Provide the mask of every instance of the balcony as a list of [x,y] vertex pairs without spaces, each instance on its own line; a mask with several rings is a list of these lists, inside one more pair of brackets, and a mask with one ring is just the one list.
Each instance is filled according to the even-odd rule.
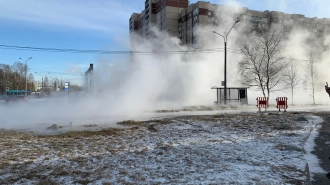
[[149,18],[149,13],[146,17],[145,15],[145,19],[148,20]]
[[145,3],[145,8],[147,9],[149,6],[149,0],[146,0]]

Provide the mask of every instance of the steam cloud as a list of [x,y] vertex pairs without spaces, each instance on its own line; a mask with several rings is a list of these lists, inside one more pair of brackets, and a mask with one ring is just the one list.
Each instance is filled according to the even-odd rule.
[[[216,92],[210,88],[214,86],[219,86],[224,79],[224,52],[211,50],[210,52],[180,53],[175,52],[189,50],[186,46],[181,46],[178,38],[171,37],[153,27],[152,32],[156,37],[148,40],[142,39],[135,35],[131,37],[130,47],[132,51],[140,51],[145,53],[118,57],[118,65],[111,65],[106,61],[99,61],[95,63],[93,91],[84,95],[72,95],[41,103],[1,106],[0,111],[2,115],[0,119],[1,127],[11,127],[24,128],[31,124],[44,126],[54,123],[59,125],[72,122],[76,124],[109,124],[126,119],[143,117],[146,113],[160,109],[176,109],[185,106],[211,106],[216,99]],[[223,38],[211,32],[226,33],[236,21],[232,18],[241,11],[241,7],[233,1],[229,1],[230,9],[221,9],[216,14],[224,20],[219,27],[214,28],[209,26],[199,27],[198,34],[205,49],[224,48]],[[290,33],[289,40],[285,41],[283,46],[284,56],[303,60],[296,60],[299,70],[300,77],[304,79],[304,61],[313,47],[308,41],[312,34],[306,30],[294,30]],[[328,96],[324,90],[325,79],[330,79],[328,72],[329,66],[327,60],[330,56],[328,49],[320,54],[317,65],[321,75],[320,84],[316,90],[316,104],[328,103]],[[241,57],[240,54],[231,50],[227,56],[227,73],[228,87],[242,86],[238,83],[236,67]],[[295,89],[294,104],[312,103],[312,99],[308,90],[304,90],[302,84]],[[237,42],[242,36],[240,30],[244,28],[244,23],[238,23],[228,37],[228,48],[238,49]],[[255,98],[262,95],[250,88],[248,92],[249,104],[255,104]],[[274,92],[269,103],[274,103],[277,96],[284,96],[291,97],[289,92]],[[330,40],[330,35],[323,42],[329,49]],[[152,52],[164,52],[168,53],[152,54]]]

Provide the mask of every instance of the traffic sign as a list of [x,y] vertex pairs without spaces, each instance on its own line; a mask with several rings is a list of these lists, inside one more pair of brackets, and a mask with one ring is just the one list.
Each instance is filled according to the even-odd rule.
[[65,82],[65,89],[64,87],[65,91],[69,91],[69,82]]
[[6,92],[9,92],[9,87],[6,87]]

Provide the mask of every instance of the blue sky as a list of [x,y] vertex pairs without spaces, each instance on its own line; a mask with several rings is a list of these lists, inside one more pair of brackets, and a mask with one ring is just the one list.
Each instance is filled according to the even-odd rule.
[[[141,12],[144,6],[145,0],[40,0],[0,0],[0,45],[23,46],[49,48],[78,49],[86,50],[90,49],[101,50],[128,50],[127,46],[128,28],[128,21],[132,12]],[[78,73],[83,73],[88,69],[90,62],[95,64],[99,61],[106,61],[110,63],[114,63],[118,55],[77,54],[69,53],[31,51],[0,49],[0,63],[12,64],[20,58],[25,60],[32,56],[28,63],[31,72],[38,72],[41,76],[50,72],[49,75],[71,80],[75,83],[82,83],[82,77]],[[330,13],[327,9],[330,3],[328,0],[315,0],[311,1],[303,0],[237,0],[236,2],[249,9],[262,11],[266,10],[275,11],[283,11],[287,13],[294,13],[303,14],[308,17],[330,17]],[[228,0],[212,0],[208,2],[216,4],[225,4]],[[42,77],[34,75],[37,80]],[[198,0],[191,0],[190,3],[194,3]]]

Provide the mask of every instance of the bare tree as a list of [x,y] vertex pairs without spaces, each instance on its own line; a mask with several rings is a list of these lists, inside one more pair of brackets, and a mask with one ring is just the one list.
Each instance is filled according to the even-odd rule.
[[0,68],[0,95],[5,92],[5,88],[6,86],[4,78],[4,73],[3,69]]
[[[0,64],[0,93],[5,92],[5,87],[9,87],[11,89],[25,89],[25,75],[26,65],[20,62],[16,62],[12,65],[2,64]],[[33,89],[34,83],[34,78],[33,74],[29,74],[28,78],[27,79],[27,87],[31,89]]]
[[13,83],[17,85],[18,83],[18,89],[24,89],[25,87],[25,64],[24,64],[21,62],[15,62],[11,67],[13,74],[14,81],[12,81]]
[[35,90],[34,86],[35,88],[34,81],[34,77],[32,73],[31,72],[28,76],[28,88],[30,91],[34,91]]
[[306,63],[305,74],[306,81],[307,83],[307,87],[311,89],[311,95],[313,99],[313,104],[315,104],[315,89],[318,83],[317,83],[320,77],[320,75],[317,68],[316,64],[316,60],[314,55],[315,54],[311,53],[308,55],[308,59]]
[[280,90],[275,88],[282,82],[283,78],[281,74],[286,65],[286,62],[284,58],[280,56],[281,52],[282,33],[275,28],[267,28],[263,29],[258,29],[255,34],[250,37],[246,40],[241,43],[240,50],[244,58],[238,63],[238,70],[240,78],[240,82],[244,85],[250,86],[254,86],[263,93],[264,97],[269,96],[271,91]]
[[[9,65],[5,64],[0,64],[1,75],[0,78],[3,85],[2,88],[4,88],[10,85],[11,83],[11,72],[12,74],[11,67]],[[3,89],[1,92],[2,92],[5,90]]]
[[283,74],[284,78],[284,85],[285,89],[290,89],[291,93],[292,103],[293,106],[293,100],[294,90],[299,84],[301,80],[300,79],[298,75],[298,72],[297,67],[293,60],[290,57],[289,62],[289,63]]
[[21,62],[16,62],[10,67],[12,67],[12,71],[18,73],[18,75],[21,79],[22,76],[22,79],[25,74],[25,64],[24,64]]

